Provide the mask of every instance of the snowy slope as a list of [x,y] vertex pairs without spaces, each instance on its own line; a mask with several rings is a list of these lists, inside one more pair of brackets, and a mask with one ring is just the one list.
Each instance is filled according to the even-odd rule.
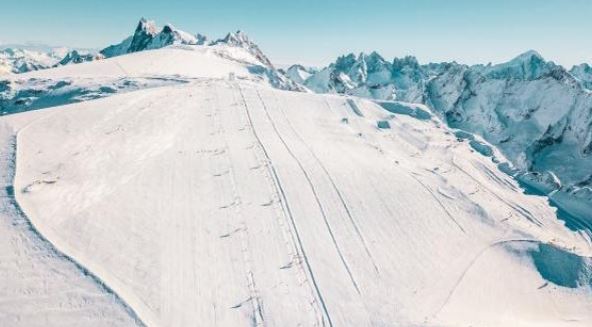
[[296,89],[295,85],[273,68],[260,61],[245,48],[222,44],[211,46],[174,45],[161,49],[145,51],[97,61],[65,66],[53,69],[8,76],[4,80],[0,80],[0,113],[4,114],[43,108],[88,100],[134,90],[171,84],[186,83],[192,80],[204,78],[227,78],[231,72],[237,79],[246,79],[272,85],[284,89]]
[[143,325],[132,310],[91,272],[58,250],[33,227],[14,198],[13,180],[15,171],[16,143],[15,131],[37,117],[30,115],[11,118],[10,125],[3,121],[0,127],[0,180],[2,184],[0,202],[0,273],[0,320],[3,326],[139,326]]
[[[181,71],[194,78],[187,83],[148,89],[91,101],[0,118],[16,138],[15,198],[30,221],[54,246],[97,276],[149,326],[324,326],[589,326],[592,322],[590,236],[566,229],[543,197],[523,195],[514,180],[500,171],[487,153],[444,125],[424,107],[399,103],[378,105],[363,99],[282,91],[252,80],[244,64],[214,55],[208,50],[170,48],[38,72],[43,78],[86,77],[156,74],[169,75]],[[176,56],[176,60],[157,61],[159,56]],[[205,61],[186,60],[197,54]],[[228,79],[229,73],[249,78]]]

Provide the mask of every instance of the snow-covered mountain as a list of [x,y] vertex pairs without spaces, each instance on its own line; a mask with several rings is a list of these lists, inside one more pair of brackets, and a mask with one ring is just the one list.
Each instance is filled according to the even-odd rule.
[[[581,80],[531,51],[505,64],[471,67],[453,63],[421,65],[412,56],[389,62],[377,54],[341,57],[331,66],[318,70],[295,65],[282,74],[246,35],[240,31],[208,44],[202,36],[192,39],[171,26],[160,29],[143,19],[132,37],[107,51],[106,59],[85,61],[74,53],[68,57],[82,63],[11,75],[0,81],[0,267],[0,321],[7,326],[337,326],[592,326],[592,224],[578,216],[567,216],[549,204],[549,197],[529,194],[533,187],[563,204],[588,196],[586,182],[575,183],[586,169],[590,109]],[[304,92],[299,83],[320,93],[343,93],[347,96]],[[564,159],[564,170],[544,168],[557,166]]]
[[[26,80],[71,81],[53,91],[87,83],[110,89],[116,80],[126,86],[135,78],[136,86],[103,98],[0,117],[0,166],[4,183],[0,218],[0,271],[8,272],[0,280],[0,310],[4,324],[12,326],[62,326],[66,320],[96,326],[467,326],[588,326],[592,321],[592,246],[590,235],[566,228],[544,197],[525,195],[513,178],[504,172],[507,165],[502,153],[477,136],[448,127],[425,106],[392,101],[375,102],[358,98],[279,90],[253,67],[266,67],[247,48],[220,43],[212,46],[179,45],[18,75]],[[159,81],[149,85],[139,81]]]
[[50,52],[42,52],[16,48],[4,48],[0,50],[0,75],[11,73],[22,73],[51,67],[57,63],[61,58],[54,53]]
[[81,52],[77,50],[70,50],[55,66],[74,64],[78,64],[84,62],[103,59],[104,57],[103,55],[99,54],[87,53]]
[[262,63],[269,67],[273,67],[273,64],[271,62],[255,43],[253,43],[245,33],[239,30],[233,33],[229,33],[223,38],[212,42],[211,45],[222,44],[228,45],[230,46],[244,48]]
[[592,68],[589,64],[585,63],[584,63],[575,66],[574,65],[570,71],[571,74],[578,79],[585,88],[588,89],[592,90]]
[[284,71],[284,74],[292,80],[300,84],[304,84],[304,81],[317,72],[318,71],[314,68],[306,67],[296,64],[298,65],[293,65],[288,68],[288,69]]
[[135,52],[161,48],[172,45],[208,45],[212,46],[219,45],[242,48],[246,50],[254,56],[259,62],[268,67],[273,68],[271,61],[267,58],[256,44],[250,40],[244,32],[240,31],[229,33],[223,38],[207,43],[207,37],[199,33],[195,35],[179,30],[169,24],[165,25],[160,31],[154,22],[142,18],[139,22],[133,35],[127,38],[118,44],[110,46],[100,51],[107,58]]
[[[470,66],[453,63],[420,65],[414,57],[397,58],[390,63],[376,53],[344,56],[337,59],[334,63],[314,74],[299,82],[315,92],[349,94],[381,100],[397,100],[426,104],[443,118],[450,126],[478,134],[499,147],[502,151],[521,171],[556,176],[561,182],[562,187],[538,188],[546,192],[560,190],[554,197],[559,205],[564,207],[574,214],[583,216],[592,222],[592,141],[592,95],[587,89],[591,74],[590,68],[586,64],[575,67],[569,72],[560,66],[545,60],[537,52],[529,51],[506,63],[495,65],[480,65]],[[565,199],[565,195],[578,200],[579,205]]]
[[8,45],[0,45],[0,75],[11,73],[19,74],[37,70],[46,69],[59,65],[63,65],[73,63],[79,63],[85,61],[100,59],[100,55],[91,49],[78,49],[62,47],[54,47],[46,45],[36,44],[12,44]]
[[169,24],[165,25],[160,31],[154,22],[143,18],[139,22],[133,35],[127,38],[118,44],[110,46],[100,51],[101,54],[108,58],[134,52],[160,48],[171,45],[187,44],[188,45],[200,45],[205,43],[207,39],[203,35],[199,34],[195,36],[189,33],[180,30]]

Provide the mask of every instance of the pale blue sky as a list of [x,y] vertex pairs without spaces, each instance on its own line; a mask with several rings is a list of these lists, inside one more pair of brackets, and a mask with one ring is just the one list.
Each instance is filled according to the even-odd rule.
[[592,0],[369,0],[365,1],[331,0],[248,0],[240,1],[160,0],[156,1],[122,0],[81,1],[73,0],[2,0],[0,15],[0,43],[44,42],[48,44],[100,48],[119,41],[132,33],[139,18],[143,16],[155,20],[160,25],[170,23],[183,30],[194,33],[199,32],[211,38],[222,37],[226,32],[240,29],[246,31],[277,64],[297,62],[318,65],[325,64],[344,53],[376,50],[388,58],[410,54],[416,55],[422,62],[455,60],[465,63],[502,62],[528,49],[536,49],[546,58],[567,66],[582,62],[592,62]]

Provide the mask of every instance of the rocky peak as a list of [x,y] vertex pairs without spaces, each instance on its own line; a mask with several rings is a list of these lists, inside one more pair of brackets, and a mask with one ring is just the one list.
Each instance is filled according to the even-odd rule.
[[508,62],[487,67],[484,67],[484,72],[488,77],[496,79],[510,79],[533,80],[552,73],[559,67],[552,62],[545,61],[545,59],[537,52],[533,50],[530,50],[522,54],[521,54]]
[[394,58],[393,63],[393,70],[401,70],[405,67],[409,67],[414,69],[418,69],[421,67],[420,66],[416,57],[412,56],[406,56],[402,58]]
[[592,66],[586,63],[582,63],[584,64],[577,65],[572,67],[573,68],[569,71],[578,81],[583,87],[587,89],[592,90]]
[[229,33],[223,38],[215,41],[210,44],[212,45],[225,44],[229,46],[245,48],[247,50],[253,55],[262,63],[266,66],[273,68],[273,65],[269,59],[267,58],[256,44],[250,40],[246,33],[239,30],[233,33]]
[[205,35],[198,33],[195,36],[198,45],[203,45],[207,43],[207,39],[208,39]]
[[157,30],[154,22],[146,20],[146,19],[142,17],[138,24],[134,34],[127,52],[133,52],[140,51],[146,49],[148,45],[152,40],[157,33]]
[[80,52],[76,50],[72,50],[67,53],[61,61],[57,64],[55,66],[80,63],[88,61],[92,61],[97,59],[101,59],[103,55],[97,55],[90,53],[80,53]]
[[189,33],[176,29],[172,24],[166,24],[159,33],[154,22],[141,18],[138,24],[133,35],[127,38],[118,44],[110,46],[100,51],[106,57],[111,57],[144,50],[161,48],[173,44],[203,44],[206,37],[198,34],[201,38],[198,38]]

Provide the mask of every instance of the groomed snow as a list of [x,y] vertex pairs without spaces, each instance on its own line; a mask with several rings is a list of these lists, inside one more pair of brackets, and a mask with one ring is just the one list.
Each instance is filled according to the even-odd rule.
[[[185,61],[186,50],[174,48],[116,57],[123,70],[112,59],[38,72],[49,78],[104,76],[122,74],[163,74],[212,72],[186,84],[158,87],[50,109],[1,117],[7,141],[16,135],[16,172],[13,195],[26,218],[47,241],[44,246],[67,255],[39,271],[68,272],[64,281],[83,279],[98,298],[110,298],[108,312],[124,312],[119,320],[133,325],[135,315],[148,326],[588,326],[592,325],[592,294],[590,290],[591,244],[588,235],[567,230],[543,197],[524,195],[515,181],[500,171],[490,157],[483,156],[435,117],[392,113],[373,102],[361,99],[274,90],[264,83],[232,79],[213,62]],[[16,282],[31,285],[27,271],[0,281],[0,290]],[[26,292],[22,302],[41,309],[51,305]],[[6,312],[28,318],[19,305],[7,305]],[[0,303],[14,303],[14,294],[1,292]],[[21,248],[2,245],[2,251],[13,257]],[[68,319],[82,321],[79,311],[70,311]],[[54,299],[62,293],[48,289],[46,297]],[[0,217],[13,220],[18,214],[10,211]],[[87,269],[95,278],[84,278],[79,269]],[[15,227],[8,224],[1,233],[15,233]],[[24,252],[21,260],[32,260],[33,254]],[[160,61],[165,53],[176,60]],[[389,128],[378,128],[379,122],[388,122]],[[96,286],[100,279],[109,289]],[[235,76],[244,72],[239,64]],[[14,325],[29,326],[17,320]],[[409,113],[419,109],[410,105]]]

